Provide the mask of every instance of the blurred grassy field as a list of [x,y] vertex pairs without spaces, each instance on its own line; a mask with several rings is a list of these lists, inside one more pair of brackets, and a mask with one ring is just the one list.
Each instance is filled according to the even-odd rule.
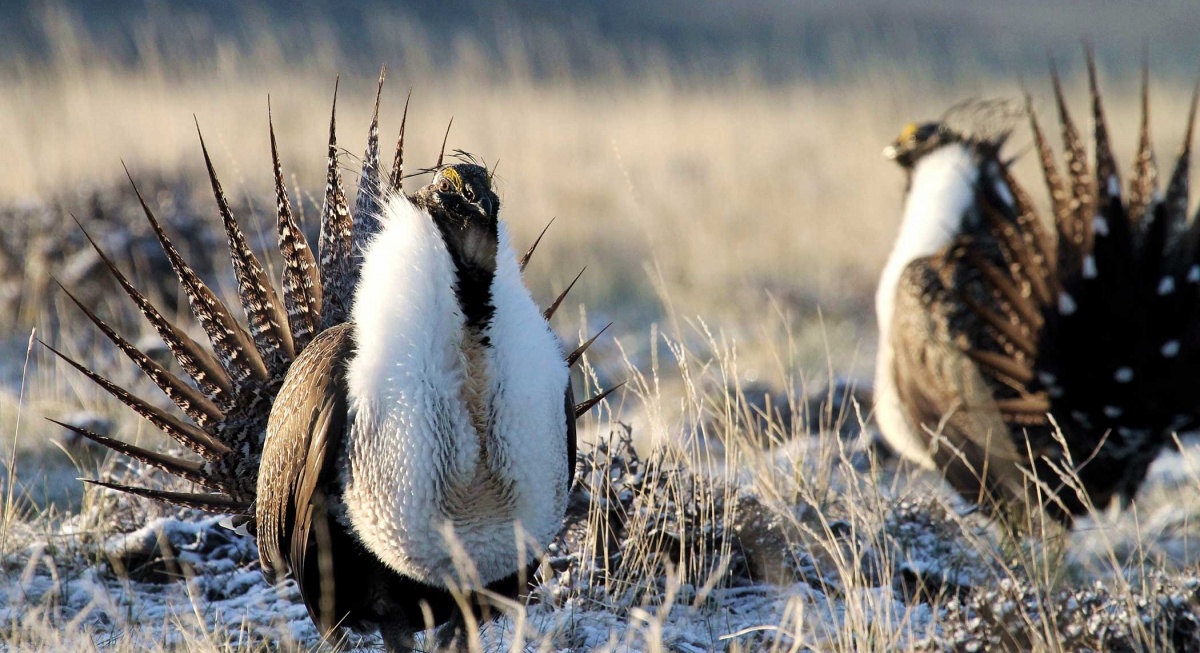
[[[843,352],[870,341],[869,312],[873,283],[897,226],[903,176],[878,153],[906,121],[934,117],[959,99],[1017,95],[1017,74],[963,68],[950,77],[920,68],[924,61],[883,61],[836,76],[822,75],[769,82],[749,68],[709,77],[676,73],[669,63],[650,61],[641,69],[573,77],[539,75],[516,37],[495,56],[457,39],[441,55],[411,27],[396,30],[398,43],[383,101],[384,134],[395,134],[405,93],[412,90],[409,166],[432,164],[446,121],[456,118],[449,144],[498,162],[505,215],[521,242],[529,242],[551,217],[557,218],[535,272],[543,292],[588,264],[579,298],[593,310],[628,318],[617,326],[638,329],[662,315],[665,296],[678,317],[701,315],[752,330],[772,305],[806,321],[820,308],[836,327],[828,330],[840,364],[849,363]],[[320,198],[323,152],[333,81],[347,59],[343,44],[312,27],[306,57],[293,58],[294,44],[266,32],[247,45],[183,20],[184,42],[209,42],[202,56],[156,47],[174,35],[149,22],[128,63],[65,12],[49,12],[40,19],[50,53],[42,57],[13,57],[0,71],[0,148],[14,162],[0,178],[0,202],[59,201],[63,211],[80,211],[61,200],[73,189],[122,183],[121,160],[137,175],[202,180],[193,114],[205,132],[227,189],[264,209],[248,222],[272,234],[266,104],[271,97],[285,168],[294,178],[293,191]],[[341,80],[339,135],[347,169],[354,169],[364,141],[375,75],[347,73]],[[1119,151],[1128,152],[1135,134],[1134,61],[1104,75]],[[1161,153],[1175,150],[1188,88],[1168,74],[1153,86]],[[1081,99],[1077,48],[1070,42],[1058,55],[1065,60],[1074,97]],[[1029,85],[1044,107],[1047,87],[1040,74]],[[1029,141],[1021,132],[1013,141],[1019,150]]]

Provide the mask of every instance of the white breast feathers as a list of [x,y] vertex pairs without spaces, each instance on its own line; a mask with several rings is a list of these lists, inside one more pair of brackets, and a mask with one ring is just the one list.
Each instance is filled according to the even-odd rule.
[[[430,216],[401,197],[391,197],[384,208],[383,229],[366,248],[360,285],[354,301],[356,352],[347,374],[353,423],[348,437],[343,496],[347,517],[364,545],[394,570],[429,584],[443,586],[448,575],[469,586],[496,581],[517,571],[518,558],[533,561],[531,545],[544,548],[557,532],[565,511],[568,473],[564,396],[568,375],[560,345],[523,284],[505,228],[501,223],[497,270],[492,286],[493,320],[483,332],[490,346],[479,346],[480,338],[464,337],[464,320],[454,290],[456,276],[451,258]],[[463,574],[446,539],[447,528],[470,559],[472,573]],[[480,432],[467,403],[485,407],[487,428]],[[468,373],[486,375],[484,382],[467,383]]]
[[881,277],[876,296],[876,307],[881,335],[889,328],[897,284],[904,269],[912,260],[933,254],[950,243],[960,230],[963,217],[974,203],[974,186],[980,173],[969,149],[959,142],[939,148],[921,158],[913,170],[900,230]]

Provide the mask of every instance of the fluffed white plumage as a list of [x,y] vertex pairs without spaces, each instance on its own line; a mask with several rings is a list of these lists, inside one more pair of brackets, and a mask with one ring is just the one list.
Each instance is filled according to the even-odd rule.
[[[392,196],[386,203],[382,230],[367,247],[353,309],[357,344],[347,375],[352,421],[343,469],[345,515],[363,543],[391,569],[431,585],[444,586],[456,568],[443,534],[447,524],[471,556],[478,579],[459,578],[457,582],[488,583],[513,574],[518,559],[533,560],[529,552],[519,553],[518,529],[543,548],[555,536],[565,509],[569,473],[564,395],[569,373],[560,346],[523,283],[504,225],[500,224],[497,268],[492,287],[493,319],[484,332],[491,347],[473,349],[483,360],[472,360],[464,350],[464,319],[454,292],[454,266],[430,215],[402,196]],[[467,366],[488,376],[483,402],[488,428],[479,433],[463,396]]]
[[890,445],[903,455],[930,468],[934,467],[925,438],[921,437],[901,405],[895,385],[893,356],[890,335],[898,282],[906,267],[916,259],[934,254],[950,243],[960,230],[963,218],[974,202],[974,187],[979,175],[977,164],[969,149],[960,142],[940,148],[921,158],[913,168],[900,231],[882,273],[875,300],[879,333],[875,380],[876,418],[882,433]]

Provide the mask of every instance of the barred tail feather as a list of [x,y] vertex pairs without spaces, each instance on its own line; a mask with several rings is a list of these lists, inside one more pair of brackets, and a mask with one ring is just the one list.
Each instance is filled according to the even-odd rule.
[[[1200,82],[1194,89],[1182,144],[1163,199],[1160,206],[1166,223],[1163,227],[1168,234],[1172,235],[1184,229],[1190,198],[1189,180],[1191,151],[1198,104],[1200,104]],[[1184,236],[1179,257],[1188,260],[1200,254],[1200,221],[1194,220],[1187,227],[1187,232]]]
[[190,418],[203,428],[214,426],[222,421],[225,416],[224,412],[198,389],[185,382],[148,356],[120,335],[64,287],[60,283],[59,286],[72,302],[128,357]]
[[319,247],[322,294],[321,325],[322,330],[346,321],[349,316],[349,299],[354,277],[352,269],[353,220],[349,211],[339,168],[336,138],[336,106],[337,84],[335,83],[333,106],[331,113],[328,147],[326,189],[321,221]]
[[278,241],[284,264],[282,284],[288,322],[295,352],[299,353],[315,335],[320,326],[321,294],[321,281],[315,258],[306,238],[293,214],[284,181],[269,105],[269,127],[278,219]]
[[233,404],[233,382],[215,358],[180,329],[165,319],[144,295],[134,287],[100,248],[84,228],[80,225],[81,230],[106,267],[143,315],[151,324],[181,366],[208,397],[224,408]]
[[1051,64],[1051,76],[1059,117],[1067,174],[1067,202],[1058,218],[1059,242],[1059,275],[1072,275],[1082,262],[1083,253],[1091,249],[1093,208],[1095,204],[1093,193],[1093,183],[1085,148],[1069,113],[1056,67]]
[[234,383],[235,395],[245,391],[250,384],[263,382],[269,379],[268,369],[250,337],[231,315],[229,309],[193,271],[173,244],[141,195],[130,175],[130,180],[144,213],[169,260],[187,296],[192,312],[207,335],[222,367]]
[[403,158],[405,134],[408,110],[411,97],[411,88],[405,101],[393,164],[390,176],[390,187],[392,191],[398,193],[403,190]]
[[208,489],[224,491],[225,485],[204,472],[204,464],[200,462],[190,461],[141,448],[110,437],[103,436],[82,428],[56,420],[47,418],[51,422],[111,450]]
[[569,367],[573,367],[576,363],[591,346],[608,328],[612,326],[611,321],[585,342],[581,344],[566,357],[566,361]]
[[[378,79],[373,114],[369,129],[368,139],[359,180],[354,212],[353,231],[353,252],[360,257],[370,239],[379,231],[381,224],[379,220],[383,186],[379,150],[379,131],[378,124],[381,95],[386,73],[386,66],[381,71]],[[355,266],[355,278],[351,288],[357,285],[357,266]]]
[[626,384],[622,382],[582,402],[574,407],[574,418],[577,419],[590,410],[618,389]]
[[519,260],[519,269],[523,273],[531,258],[542,239],[554,221],[553,217],[543,229],[532,244]]
[[287,327],[287,318],[273,285],[262,265],[249,247],[224,194],[198,126],[197,130],[207,171],[226,234],[240,297],[254,343],[255,348],[266,366],[267,378],[281,376],[295,355],[291,334]]
[[544,319],[548,321],[554,316],[564,299],[572,289],[577,281],[579,280],[586,269],[585,266],[570,283],[555,299],[550,306],[546,308],[543,314]]
[[1141,91],[1141,119],[1138,146],[1130,176],[1128,201],[1129,219],[1134,225],[1141,225],[1147,216],[1148,212],[1158,190],[1158,171],[1152,147],[1149,120],[1149,64],[1148,57],[1143,60]]
[[216,461],[221,455],[231,452],[230,447],[215,438],[201,428],[184,422],[177,417],[148,403],[42,341],[38,341],[57,356],[82,373],[97,385],[114,396],[157,427],[173,439],[210,461]]
[[196,509],[206,512],[253,516],[253,504],[245,502],[220,494],[205,494],[156,490],[96,480],[84,479],[86,483],[184,508]]
[[1056,225],[1061,225],[1069,219],[1071,213],[1069,192],[1059,171],[1055,160],[1055,156],[1042,130],[1030,96],[1026,94],[1026,111],[1029,117],[1030,127],[1052,205],[1052,211]]
[[1110,140],[1104,112],[1101,94],[1099,90],[1094,55],[1089,48],[1087,54],[1086,63],[1094,124],[1094,140],[1096,164],[1096,190],[1098,201],[1102,204],[1110,204],[1121,201],[1121,187],[1114,156],[1111,150]]

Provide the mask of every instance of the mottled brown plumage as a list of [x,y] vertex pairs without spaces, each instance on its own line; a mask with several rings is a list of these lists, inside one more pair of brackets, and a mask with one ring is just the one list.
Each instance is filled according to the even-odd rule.
[[[335,471],[336,451],[345,431],[347,404],[345,382],[346,367],[353,348],[351,324],[341,324],[326,330],[314,339],[290,368],[273,406],[267,428],[267,441],[276,445],[263,450],[259,476],[272,481],[259,484],[256,508],[260,563],[269,580],[282,580],[293,570],[299,570],[295,577],[313,620],[325,631],[330,630],[337,619],[331,606],[321,606],[322,583],[335,582],[332,577],[323,580],[320,559],[314,572],[310,572],[306,562],[315,513],[327,541],[330,525],[324,509],[329,501],[325,489]],[[327,558],[333,553],[324,549],[319,556]]]
[[[1062,130],[1066,175],[1063,179],[1031,106],[1027,113],[1052,204],[1054,235],[1046,233],[1030,199],[1012,175],[996,141],[934,125],[925,131],[938,140],[909,145],[903,138],[893,146],[910,172],[931,152],[948,145],[961,148],[971,160],[970,199],[945,247],[907,262],[895,288],[894,305],[882,347],[891,363],[876,382],[897,397],[900,416],[881,414],[885,435],[905,453],[940,469],[955,488],[973,502],[1042,503],[1050,514],[1065,521],[1114,499],[1129,500],[1172,432],[1192,427],[1200,414],[1200,265],[1200,229],[1175,227],[1186,223],[1188,144],[1184,145],[1165,199],[1157,200],[1157,172],[1149,145],[1148,116],[1143,116],[1128,197],[1123,194],[1090,52],[1088,70],[1096,155],[1091,162],[1065,103],[1057,71],[1050,74]],[[1076,477],[1083,493],[1075,491],[1062,472]],[[885,398],[879,403],[882,412],[898,409]],[[1143,110],[1150,108],[1143,81]]]

